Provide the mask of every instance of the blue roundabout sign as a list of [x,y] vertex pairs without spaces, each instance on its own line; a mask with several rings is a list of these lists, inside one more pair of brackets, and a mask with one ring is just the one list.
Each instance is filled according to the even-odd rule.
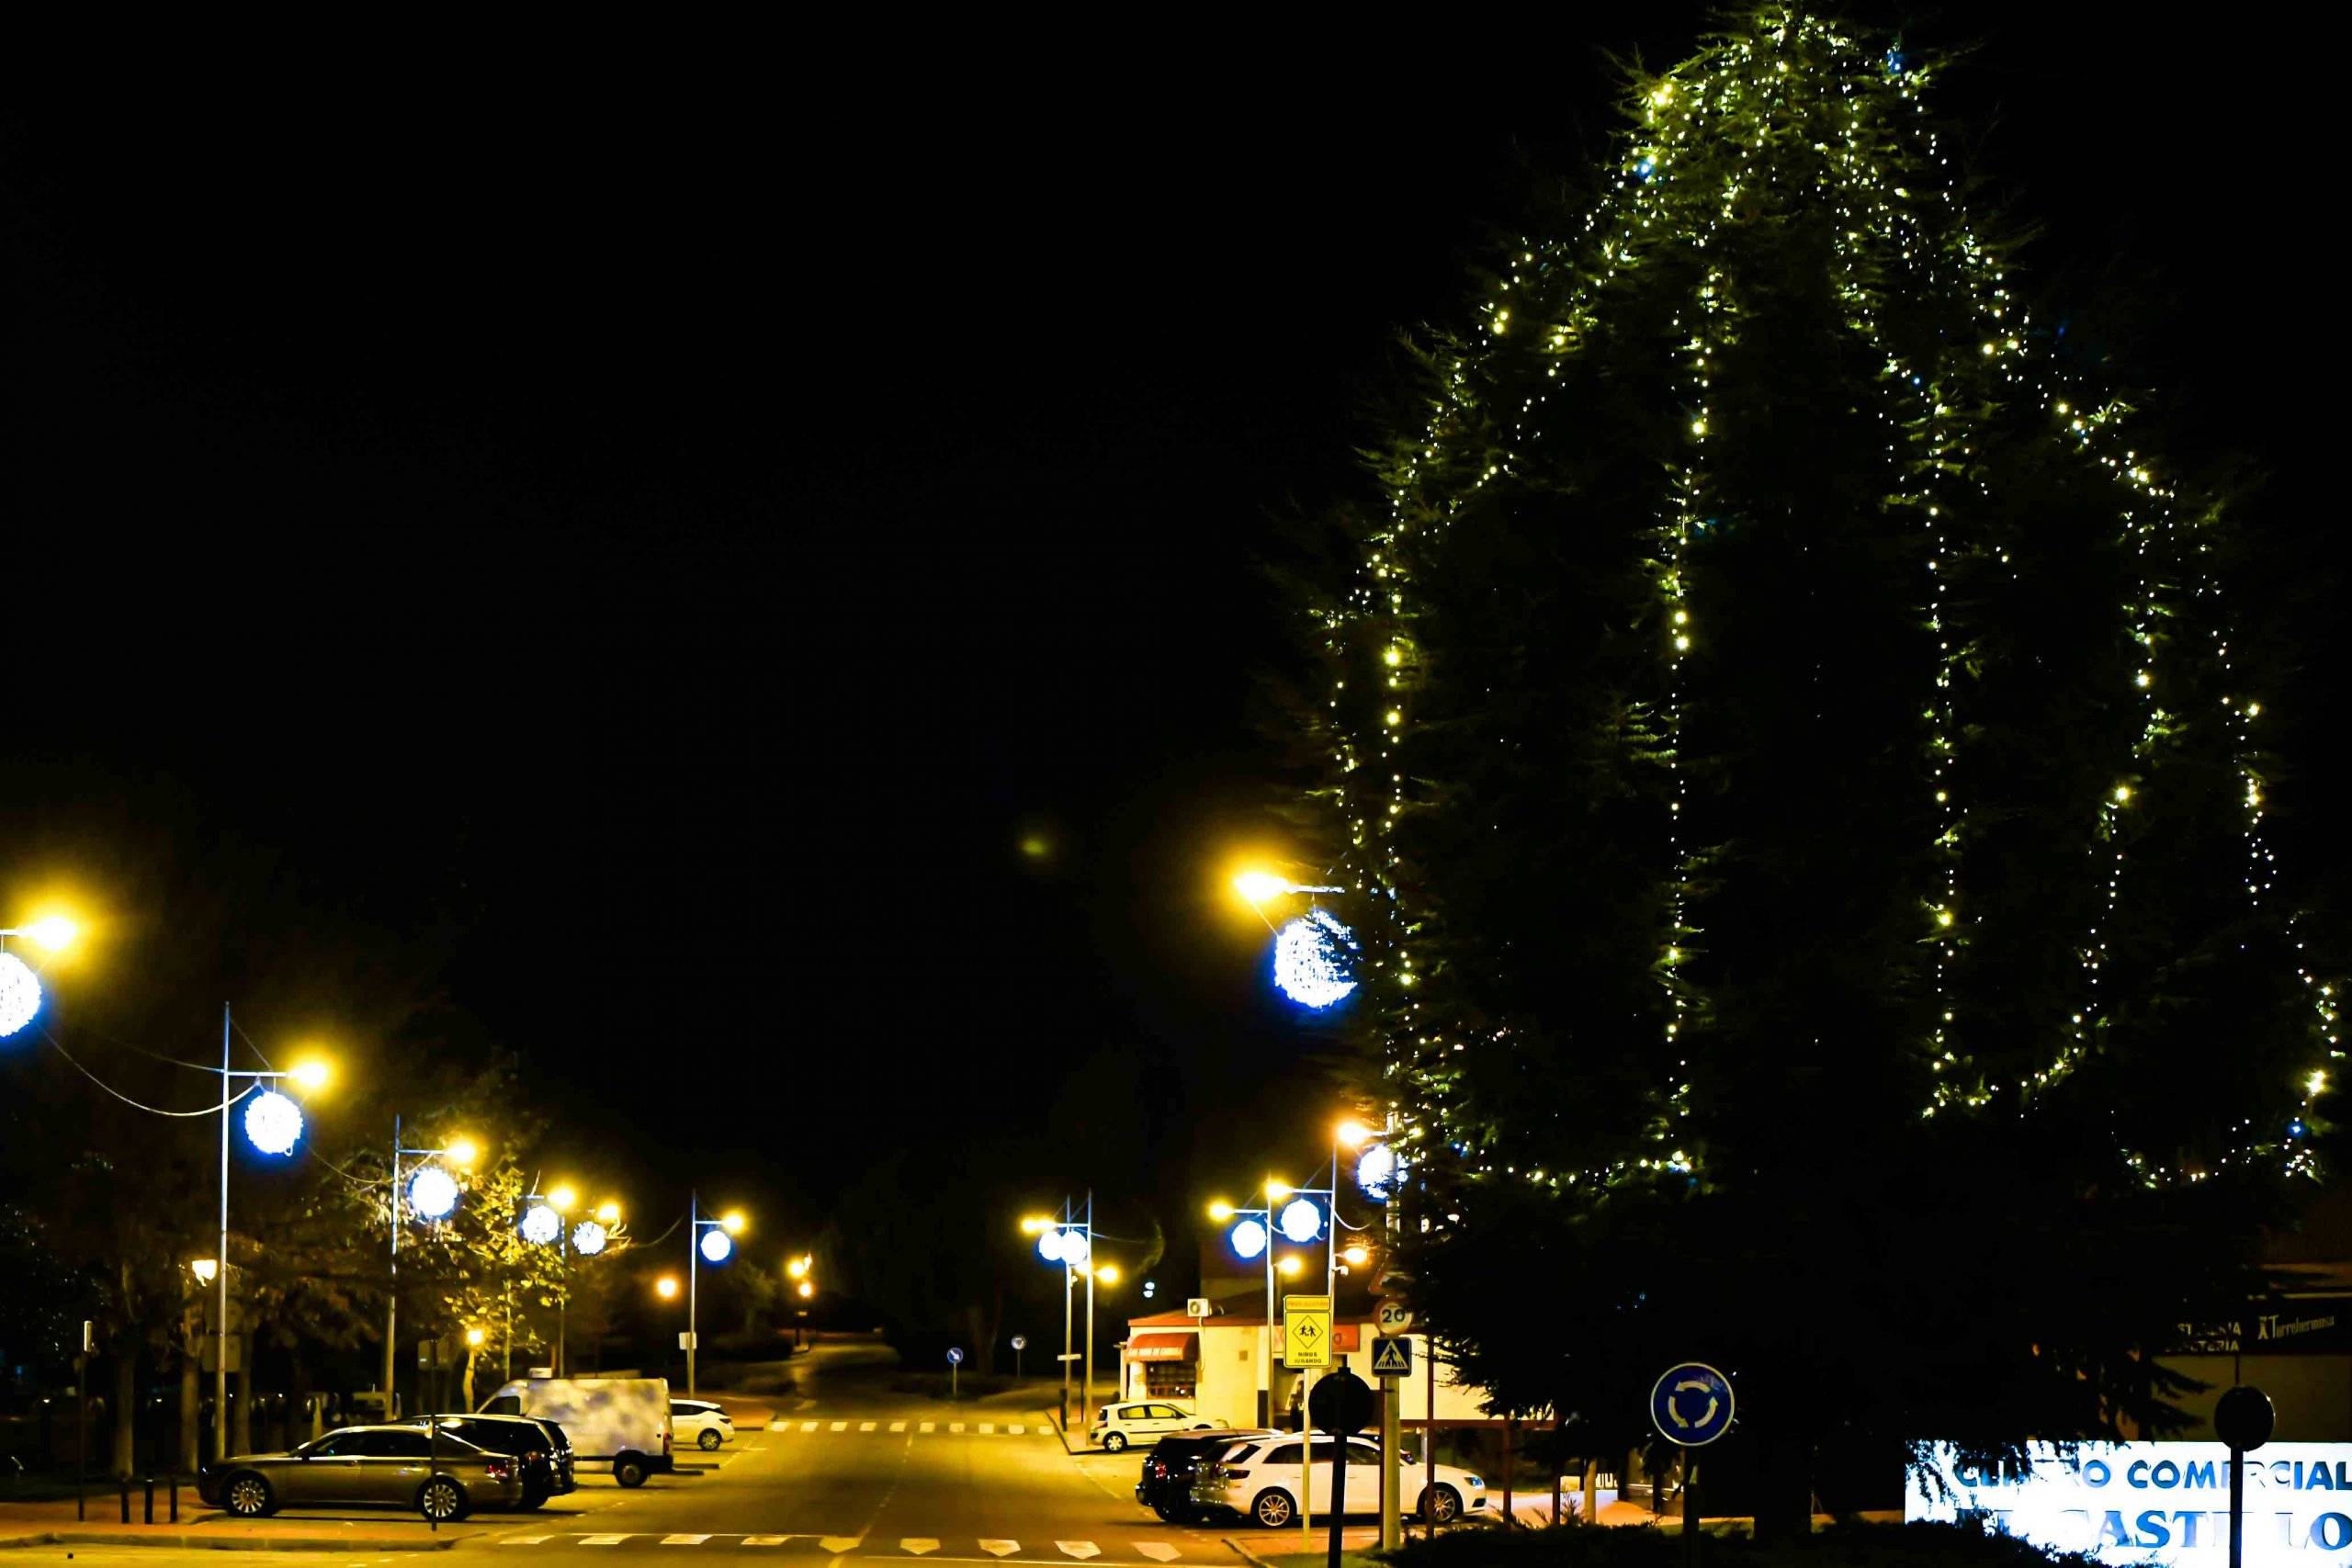
[[1685,1447],[1702,1447],[1721,1438],[1734,1423],[1735,1393],[1731,1382],[1724,1373],[1706,1364],[1691,1362],[1672,1367],[1656,1382],[1649,1401],[1654,1426],[1668,1441]]

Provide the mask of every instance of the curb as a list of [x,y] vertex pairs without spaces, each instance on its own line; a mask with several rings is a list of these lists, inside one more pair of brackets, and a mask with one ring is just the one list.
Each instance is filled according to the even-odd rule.
[[1236,1552],[1238,1556],[1254,1568],[1270,1568],[1264,1560],[1232,1538],[1221,1538],[1223,1543]]
[[1073,1446],[1069,1433],[1063,1430],[1055,1416],[1051,1413],[1040,1410],[1035,1413],[1036,1419],[1057,1437],[1069,1455],[1074,1457],[1082,1452],[1091,1452],[1095,1450],[1080,1449]]
[[450,1550],[460,1541],[458,1537],[421,1540],[401,1539],[364,1540],[345,1537],[236,1537],[205,1534],[85,1530],[76,1529],[42,1532],[21,1536],[0,1536],[0,1550],[54,1545],[91,1545],[152,1547],[170,1549],[272,1551],[418,1551]]

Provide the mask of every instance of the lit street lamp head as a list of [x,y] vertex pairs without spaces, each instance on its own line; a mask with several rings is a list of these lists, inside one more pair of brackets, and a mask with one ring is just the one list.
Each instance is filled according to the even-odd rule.
[[1303,1269],[1303,1264],[1296,1255],[1283,1257],[1276,1265],[1277,1271],[1285,1278],[1296,1277]]
[[1342,1259],[1351,1267],[1363,1267],[1369,1259],[1371,1255],[1368,1247],[1361,1244],[1356,1244],[1344,1248],[1340,1255]]
[[1264,1185],[1266,1195],[1270,1201],[1277,1201],[1290,1194],[1293,1190],[1287,1183],[1278,1179],[1269,1177]]
[[1055,1226],[1057,1222],[1049,1216],[1031,1215],[1023,1218],[1021,1223],[1021,1227],[1024,1235],[1036,1235]]
[[487,1336],[484,1330],[477,1325],[465,1330],[465,1342],[470,1348],[478,1348],[485,1343]]
[[616,1201],[608,1201],[599,1205],[595,1213],[596,1219],[608,1228],[618,1224],[621,1216],[621,1209]]
[[44,950],[52,953],[59,952],[73,943],[79,931],[75,922],[62,916],[51,915],[34,921],[25,931],[30,940]]
[[1335,1130],[1335,1140],[1342,1146],[1351,1149],[1359,1147],[1367,1140],[1375,1135],[1374,1130],[1357,1119],[1351,1118],[1340,1122]]
[[655,1282],[655,1290],[658,1296],[664,1301],[673,1300],[679,1292],[679,1285],[674,1276],[665,1275],[659,1278]]
[[1210,1202],[1207,1211],[1210,1218],[1220,1222],[1231,1218],[1235,1212],[1234,1206],[1228,1201],[1221,1199]]
[[1233,880],[1233,886],[1246,901],[1253,905],[1259,905],[1288,893],[1292,887],[1288,879],[1262,871],[1252,870],[1239,874]]
[[746,1227],[747,1222],[743,1213],[739,1210],[729,1212],[720,1218],[720,1226],[730,1235],[741,1235]]
[[797,1285],[797,1294],[802,1300],[812,1299],[816,1289],[813,1281],[804,1280]]
[[298,1064],[289,1074],[296,1084],[307,1090],[315,1091],[322,1088],[330,1077],[330,1068],[324,1061],[314,1058]]
[[448,1142],[444,1151],[445,1157],[461,1168],[470,1168],[479,1156],[479,1146],[469,1137],[461,1135]]
[[1121,1277],[1120,1271],[1115,1265],[1105,1264],[1095,1270],[1095,1278],[1106,1284],[1116,1284]]
[[559,1183],[547,1196],[547,1204],[559,1213],[568,1213],[577,1201],[576,1190],[568,1183]]
[[218,1265],[216,1258],[201,1258],[191,1260],[189,1267],[194,1277],[201,1283],[209,1284],[217,1278]]
[[786,1267],[787,1276],[796,1280],[803,1278],[808,1274],[812,1264],[811,1255],[804,1254],[787,1260]]

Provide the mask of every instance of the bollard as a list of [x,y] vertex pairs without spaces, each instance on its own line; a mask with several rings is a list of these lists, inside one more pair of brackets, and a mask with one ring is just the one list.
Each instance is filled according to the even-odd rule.
[[168,1479],[169,1522],[175,1524],[179,1523],[178,1480],[177,1472],[173,1472]]
[[130,1479],[127,1476],[122,1476],[119,1481],[120,1513],[120,1522],[126,1525],[130,1524]]
[[154,1522],[155,1478],[151,1474],[144,1478],[143,1523],[152,1526]]

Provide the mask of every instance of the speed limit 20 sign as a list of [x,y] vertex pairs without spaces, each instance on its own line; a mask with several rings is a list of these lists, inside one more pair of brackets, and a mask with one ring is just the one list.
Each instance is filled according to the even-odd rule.
[[1374,1324],[1377,1334],[1384,1337],[1393,1337],[1407,1334],[1415,1320],[1414,1312],[1407,1303],[1393,1300],[1379,1303],[1374,1309]]

